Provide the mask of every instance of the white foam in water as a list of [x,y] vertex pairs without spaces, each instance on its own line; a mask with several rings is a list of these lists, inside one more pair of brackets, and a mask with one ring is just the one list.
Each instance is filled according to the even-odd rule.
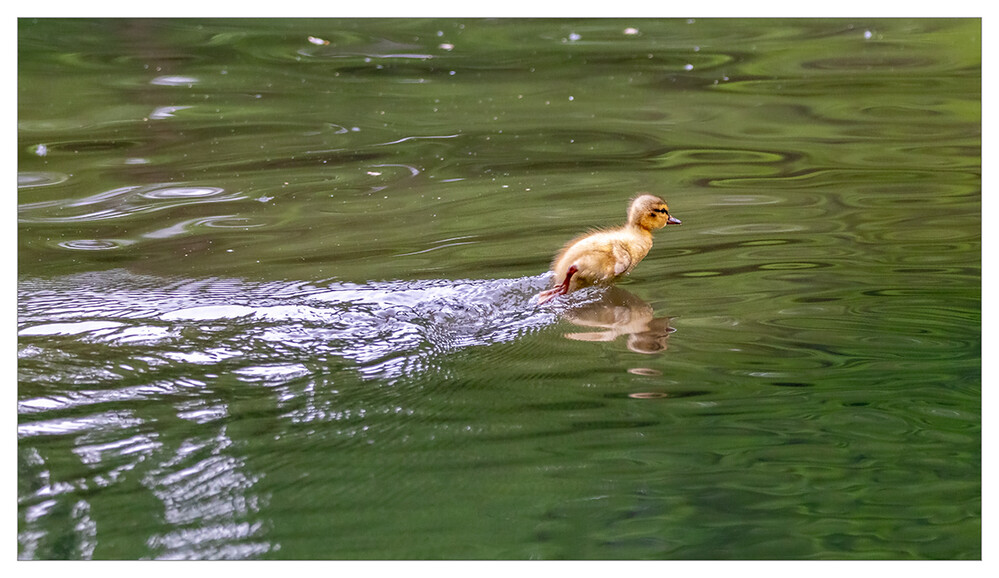
[[337,356],[355,363],[365,377],[395,378],[425,365],[425,358],[462,348],[508,341],[557,321],[558,307],[538,307],[535,295],[549,284],[549,274],[515,279],[394,281],[363,284],[336,283],[314,286],[303,283],[257,283],[235,279],[166,279],[114,270],[36,281],[29,279],[19,282],[19,336],[71,336],[110,346],[149,347],[152,354],[171,363],[207,364],[245,358],[243,371],[255,375],[254,367],[284,367],[296,355],[310,360],[318,356]]

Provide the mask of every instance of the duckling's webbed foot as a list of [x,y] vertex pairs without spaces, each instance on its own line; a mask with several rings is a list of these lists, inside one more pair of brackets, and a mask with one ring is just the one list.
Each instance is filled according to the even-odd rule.
[[579,270],[575,265],[571,265],[567,271],[566,276],[562,283],[552,289],[544,291],[539,294],[539,304],[543,304],[559,295],[568,294],[571,278]]

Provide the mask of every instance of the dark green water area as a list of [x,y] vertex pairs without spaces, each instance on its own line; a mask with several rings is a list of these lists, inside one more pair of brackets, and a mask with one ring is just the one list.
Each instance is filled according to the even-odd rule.
[[[973,559],[982,558],[981,245],[981,19],[650,19],[22,20],[18,22],[17,117],[17,552],[20,559]],[[663,196],[682,225],[660,230],[650,255],[614,290],[588,289],[540,307],[534,296],[551,284],[548,263],[563,243],[585,230],[622,223],[629,198],[644,190]]]

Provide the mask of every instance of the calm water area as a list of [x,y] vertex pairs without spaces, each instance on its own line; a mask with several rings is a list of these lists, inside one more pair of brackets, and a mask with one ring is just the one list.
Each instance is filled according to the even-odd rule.
[[[17,121],[17,556],[21,559],[834,559],[982,559],[981,244],[981,19],[618,19],[18,20]],[[657,231],[651,254],[614,289],[588,289],[539,307],[534,296],[551,285],[549,261],[566,241],[587,230],[622,223],[629,198],[646,191],[663,196],[682,225]]]

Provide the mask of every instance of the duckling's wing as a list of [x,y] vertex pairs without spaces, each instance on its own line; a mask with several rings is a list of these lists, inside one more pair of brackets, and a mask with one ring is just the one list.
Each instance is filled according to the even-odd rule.
[[614,267],[614,276],[617,277],[622,275],[630,270],[632,266],[632,256],[626,249],[616,242],[612,247],[612,250],[615,262]]

